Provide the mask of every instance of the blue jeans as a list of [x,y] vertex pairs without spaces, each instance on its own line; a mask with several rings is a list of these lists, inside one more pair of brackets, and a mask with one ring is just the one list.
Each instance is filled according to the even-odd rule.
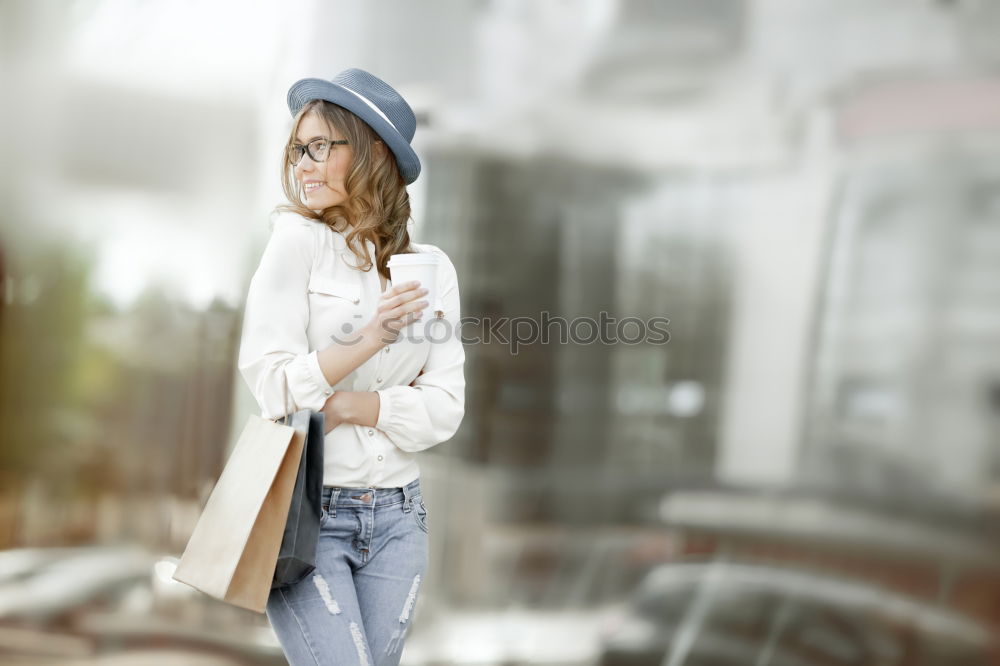
[[323,492],[323,510],[315,571],[297,584],[271,591],[266,608],[266,615],[277,636],[290,666],[305,666],[359,664],[363,666],[397,666],[412,618],[414,605],[427,567],[428,551],[427,515],[418,478],[401,488],[348,488],[325,486]]

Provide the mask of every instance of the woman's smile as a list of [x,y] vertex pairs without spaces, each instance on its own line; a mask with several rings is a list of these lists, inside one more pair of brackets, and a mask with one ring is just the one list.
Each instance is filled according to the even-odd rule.
[[311,193],[325,185],[325,183],[321,181],[305,181],[304,186],[304,191],[306,192],[307,196]]

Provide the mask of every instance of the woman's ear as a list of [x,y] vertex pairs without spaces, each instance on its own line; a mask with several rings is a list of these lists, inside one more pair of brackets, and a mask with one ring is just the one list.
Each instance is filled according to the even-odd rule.
[[387,148],[383,141],[377,139],[375,143],[375,148],[378,154],[383,158],[386,154]]

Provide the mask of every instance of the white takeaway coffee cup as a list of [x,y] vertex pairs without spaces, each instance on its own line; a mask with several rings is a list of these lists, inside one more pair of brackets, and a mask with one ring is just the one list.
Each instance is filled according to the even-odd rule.
[[439,305],[437,301],[438,295],[437,274],[439,262],[439,255],[431,253],[410,253],[406,254],[395,254],[391,256],[387,264],[390,271],[390,277],[394,286],[415,280],[420,282],[419,288],[427,288],[429,293],[416,300],[425,300],[429,303],[423,310],[423,317],[417,321],[424,322],[430,321],[434,317]]

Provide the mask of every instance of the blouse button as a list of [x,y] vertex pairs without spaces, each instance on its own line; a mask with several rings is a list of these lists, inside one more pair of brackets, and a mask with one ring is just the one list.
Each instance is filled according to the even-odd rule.
[[382,461],[383,460],[383,456],[381,455],[379,455],[378,458],[379,461]]
[[360,298],[357,298],[357,297],[353,299],[353,303],[356,304],[357,304],[360,302]]
[[381,383],[382,382],[382,378],[380,377],[376,379],[377,383]]
[[373,435],[374,433],[375,432],[371,429],[370,429],[367,431],[369,435]]

